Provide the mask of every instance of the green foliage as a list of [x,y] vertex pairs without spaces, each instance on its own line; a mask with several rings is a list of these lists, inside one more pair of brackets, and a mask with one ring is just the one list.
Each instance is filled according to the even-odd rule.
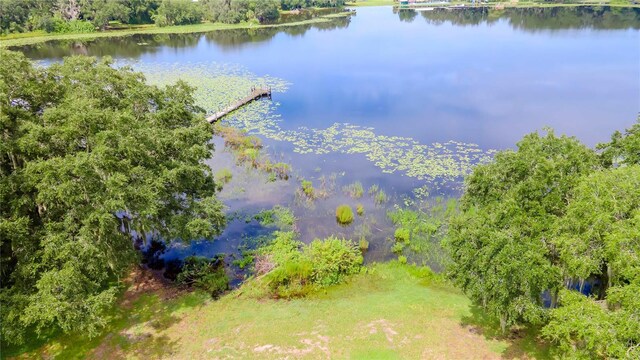
[[640,117],[637,123],[630,128],[626,130],[624,134],[617,131],[613,134],[609,143],[601,144],[597,145],[599,149],[603,150],[601,156],[603,161],[606,166],[610,166],[617,163],[629,165],[633,164],[640,165]]
[[274,265],[273,269],[265,275],[265,280],[272,295],[285,298],[301,296],[316,288],[341,283],[346,276],[359,272],[363,260],[361,252],[356,244],[349,240],[338,239],[333,237],[322,240],[317,239],[305,246],[295,238],[295,232],[277,232],[274,241],[262,250],[262,254],[268,256]]
[[[246,17],[250,19],[254,17],[261,23],[270,23],[274,22],[279,19],[280,15],[278,7],[278,0],[263,0],[261,1],[257,1],[254,8],[248,10]],[[253,12],[253,16],[249,15]]]
[[206,10],[206,18],[214,22],[219,22],[231,24],[238,23],[247,20],[256,20],[261,23],[268,23],[276,21],[280,17],[278,1],[274,0],[249,1],[245,0],[204,0],[203,5]]
[[497,154],[493,163],[478,166],[466,180],[466,189],[462,199],[461,213],[451,220],[445,245],[453,262],[448,270],[451,277],[474,301],[500,320],[503,329],[521,321],[536,323],[544,322],[545,316],[541,296],[545,290],[550,290],[553,296],[562,285],[562,272],[558,266],[550,240],[554,237],[554,223],[566,213],[569,195],[582,176],[597,169],[596,154],[574,138],[556,137],[550,130],[545,137],[535,133],[527,135],[519,142],[517,151],[504,151]]
[[350,240],[338,239],[333,236],[323,240],[316,239],[304,248],[303,255],[310,260],[313,265],[313,272],[312,279],[313,283],[325,286],[341,283],[345,276],[359,272],[360,267],[363,261],[361,253],[357,245]]
[[343,225],[347,225],[353,222],[354,216],[352,208],[348,205],[344,204],[339,206],[336,209],[336,219],[339,224]]
[[211,259],[199,256],[190,256],[185,258],[183,266],[180,272],[177,276],[177,282],[187,285],[197,287],[209,293],[213,296],[217,296],[221,293],[228,289],[229,279],[225,272],[223,258],[218,257]]
[[123,0],[93,0],[88,2],[84,9],[85,17],[90,18],[93,25],[102,29],[106,28],[110,21],[119,21],[123,23],[129,22],[131,10],[127,1]]
[[403,251],[405,247],[405,244],[402,242],[396,242],[392,247],[392,252],[396,254],[401,254]]
[[262,211],[254,217],[257,220],[264,226],[274,225],[282,231],[290,231],[294,229],[295,223],[297,219],[290,208],[284,207],[279,205],[275,205],[272,209]]
[[411,236],[410,230],[406,228],[397,228],[395,231],[394,235],[394,239],[398,242],[405,243],[409,243]]
[[359,240],[358,245],[360,249],[362,252],[366,252],[368,250],[369,246],[369,242],[366,238],[362,237]]
[[406,264],[407,262],[407,258],[404,256],[400,255],[399,257],[398,255],[398,260],[400,264]]
[[[612,142],[601,147],[603,163],[608,166],[616,164],[621,166],[605,169],[599,168],[596,154],[572,138],[555,137],[552,132],[543,137],[531,133],[521,141],[517,152],[504,152],[497,154],[495,163],[479,166],[468,179],[461,213],[452,219],[446,245],[453,260],[449,270],[451,278],[476,302],[500,320],[503,328],[521,322],[543,324],[542,334],[555,345],[560,358],[637,358],[640,354],[640,303],[637,296],[640,285],[640,165],[636,165],[637,145],[637,124],[623,136],[617,132],[612,138]],[[562,288],[578,279],[582,283],[588,279],[595,280],[594,296],[590,297]],[[551,297],[551,310],[543,309],[540,294],[549,290]]]
[[88,21],[77,20],[67,21],[63,21],[56,18],[52,26],[52,32],[61,33],[88,33],[93,32],[96,30],[94,25]]
[[301,183],[302,189],[302,191],[308,198],[313,199],[316,197],[315,192],[312,182],[307,180],[303,180]]
[[133,231],[145,238],[146,234],[155,234],[164,239],[181,239],[208,238],[217,234],[224,225],[222,206],[215,197],[214,181],[210,169],[204,162],[211,155],[210,130],[191,97],[193,89],[182,83],[161,89],[146,85],[143,76],[126,68],[113,69],[108,58],[101,61],[86,57],[73,57],[47,68],[34,67],[22,54],[0,50],[0,121],[2,128],[0,147],[0,238],[2,282],[0,289],[2,340],[17,343],[23,341],[27,328],[42,333],[53,328],[67,332],[74,330],[94,337],[107,322],[104,311],[115,300],[119,282],[136,258],[129,231]]
[[345,0],[280,0],[280,5],[283,10],[289,10],[305,8],[316,7],[340,7],[345,5]]
[[389,218],[396,227],[394,235],[395,240],[406,245],[416,254],[421,258],[435,264],[444,264],[447,259],[441,245],[441,241],[446,233],[448,220],[456,211],[457,202],[453,198],[444,205],[442,199],[438,198],[432,204],[426,203],[422,206],[415,209],[403,208],[398,207],[387,214]]
[[230,182],[233,176],[231,172],[228,168],[223,168],[216,173],[215,178],[219,183],[226,184]]
[[365,211],[364,206],[361,204],[357,204],[356,207],[356,212],[359,216],[363,216]]
[[381,205],[387,202],[388,200],[388,198],[386,194],[383,190],[380,190],[375,194],[374,201],[377,205]]
[[203,10],[199,2],[195,2],[190,0],[163,0],[161,4],[157,10],[157,14],[153,18],[156,25],[162,27],[164,26],[177,25],[196,24],[202,22],[204,15]]
[[362,185],[358,180],[354,183],[344,187],[343,191],[348,194],[351,198],[358,199],[362,197],[364,193],[364,189]]
[[632,286],[626,286],[623,292],[619,292],[622,288],[610,288],[613,301],[599,302],[573,291],[565,290],[560,291],[560,302],[561,306],[551,311],[549,323],[542,329],[542,335],[557,346],[556,350],[561,358],[577,358],[582,359],[601,358],[636,359],[640,357],[640,324],[637,320],[640,315],[640,302],[637,296],[640,290],[640,282]]
[[597,278],[602,285],[595,298],[588,298],[571,291],[563,291],[560,296],[560,307],[551,311],[551,321],[543,329],[543,334],[557,345],[562,356],[589,357],[591,353],[603,358],[637,358],[640,354],[640,303],[638,296],[640,285],[640,165],[631,165],[596,172],[582,178],[574,190],[565,216],[557,221],[557,235],[553,240],[558,252],[560,265],[566,277],[572,279]]

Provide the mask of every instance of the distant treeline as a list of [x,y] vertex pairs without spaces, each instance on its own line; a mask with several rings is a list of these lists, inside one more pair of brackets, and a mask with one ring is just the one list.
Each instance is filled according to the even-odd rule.
[[4,34],[43,30],[47,32],[67,33],[74,32],[89,32],[106,29],[112,22],[127,24],[154,24],[161,26],[193,24],[207,21],[229,23],[238,23],[245,21],[260,23],[274,22],[279,19],[280,10],[290,10],[308,7],[338,7],[344,5],[345,0],[168,0],[0,0],[0,33]]
[[487,7],[460,9],[436,9],[432,11],[417,11],[409,9],[396,10],[401,21],[412,22],[420,15],[430,24],[437,25],[448,23],[458,26],[473,26],[481,24],[492,24],[504,19],[514,28],[528,31],[574,29],[590,28],[599,29],[613,29],[640,28],[640,8],[627,7],[591,6],[578,6],[574,7],[564,7],[512,8],[498,9]]

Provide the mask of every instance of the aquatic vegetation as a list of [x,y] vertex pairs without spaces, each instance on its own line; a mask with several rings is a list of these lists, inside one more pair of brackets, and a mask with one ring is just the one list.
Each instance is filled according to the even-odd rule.
[[297,220],[293,212],[290,208],[277,205],[269,210],[264,210],[254,216],[254,219],[258,221],[261,225],[265,226],[269,226],[274,225],[282,231],[291,231],[295,228],[295,223]]
[[248,267],[253,263],[255,258],[254,253],[254,251],[244,251],[241,253],[242,257],[233,261],[233,264],[237,266],[241,269],[244,269]]
[[396,227],[394,234],[397,243],[401,243],[406,246],[416,255],[425,260],[428,260],[440,264],[444,261],[445,257],[444,252],[440,243],[446,231],[446,225],[448,220],[451,215],[455,214],[457,207],[457,201],[453,198],[445,202],[443,198],[437,198],[421,208],[402,208],[396,205],[396,209],[387,213],[388,217]]
[[358,199],[362,197],[364,193],[364,189],[362,185],[359,181],[357,181],[352,184],[345,186],[343,189],[344,192],[354,199]]
[[232,174],[230,170],[226,168],[224,168],[220,170],[215,174],[215,179],[219,182],[223,184],[226,184],[230,182],[232,178]]
[[397,228],[394,233],[394,238],[397,242],[408,243],[409,243],[410,239],[410,230],[405,228]]
[[339,206],[338,206],[336,210],[336,219],[339,224],[343,225],[347,225],[353,222],[354,216],[352,209],[349,205],[344,204]]
[[356,207],[356,212],[359,216],[363,216],[365,211],[364,208],[365,207],[361,204],[357,204]]
[[365,238],[360,238],[358,243],[359,247],[362,252],[366,252],[368,250],[369,246],[369,241]]
[[[294,152],[302,154],[327,154],[331,153],[352,154],[362,154],[385,173],[398,173],[411,177],[432,182],[460,181],[462,177],[470,172],[474,165],[487,162],[492,158],[493,150],[481,150],[478,145],[452,141],[443,143],[423,144],[409,137],[388,136],[376,133],[373,128],[337,122],[325,129],[316,129],[304,127],[289,130],[281,128],[279,115],[275,111],[279,104],[266,101],[255,101],[223,118],[221,123],[273,140],[288,142],[294,145]],[[182,80],[197,88],[195,94],[196,104],[210,113],[220,110],[231,102],[244,96],[254,86],[270,86],[274,93],[286,91],[289,85],[286,81],[268,76],[260,77],[239,66],[209,62],[199,63],[132,63],[134,68],[145,73],[149,82],[160,85]]]
[[374,198],[374,202],[378,205],[380,205],[386,203],[388,200],[388,198],[384,190],[379,190],[376,194]]
[[311,181],[307,180],[302,180],[301,185],[302,191],[308,198],[313,199],[316,197],[315,192],[315,190]]
[[369,186],[368,193],[371,197],[372,196],[378,192],[380,188],[379,189],[379,185],[375,184],[370,187]]
[[403,242],[396,242],[392,247],[392,252],[396,254],[401,254],[405,246]]

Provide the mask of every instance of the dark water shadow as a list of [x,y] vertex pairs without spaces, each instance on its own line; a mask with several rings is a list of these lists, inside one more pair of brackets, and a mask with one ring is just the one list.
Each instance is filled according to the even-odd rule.
[[470,307],[471,315],[462,317],[460,325],[468,329],[470,332],[484,336],[485,339],[490,340],[504,341],[509,344],[502,354],[501,358],[508,359],[520,359],[524,358],[545,359],[552,359],[550,351],[550,345],[539,338],[539,328],[531,327],[532,326],[519,328],[502,333],[499,322],[488,314],[483,309],[474,305]]

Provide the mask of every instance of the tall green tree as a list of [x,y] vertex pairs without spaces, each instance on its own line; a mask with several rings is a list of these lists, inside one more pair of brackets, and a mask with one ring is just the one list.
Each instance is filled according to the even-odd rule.
[[500,320],[502,328],[521,322],[541,323],[545,318],[542,294],[549,289],[554,299],[562,284],[561,272],[557,265],[559,261],[552,241],[557,219],[565,214],[570,193],[582,176],[591,172],[598,166],[596,154],[574,138],[556,136],[550,130],[544,137],[536,133],[527,135],[519,142],[517,151],[506,150],[497,154],[494,162],[476,167],[473,172],[466,180],[466,188],[461,203],[461,213],[452,219],[445,244],[453,262],[449,270],[451,278],[476,302]]
[[210,237],[218,233],[224,225],[221,203],[216,199],[214,181],[210,170],[203,162],[211,154],[210,129],[192,96],[193,89],[183,83],[161,88],[146,85],[143,76],[126,68],[114,69],[108,59],[73,57],[47,68],[36,68],[21,54],[0,49],[0,123],[2,127],[0,146],[0,275],[0,311],[3,341],[20,343],[28,330],[42,333],[56,328],[66,332],[79,331],[94,336],[105,324],[104,310],[115,301],[119,281],[136,258],[131,234],[181,240]]
[[557,345],[562,357],[601,358],[640,359],[640,269],[640,165],[629,165],[597,172],[582,178],[573,193],[565,216],[558,221],[558,235],[553,239],[560,255],[561,265],[565,279],[594,279],[601,290],[591,298],[574,291],[562,291],[559,308],[551,310],[551,320],[543,329],[543,335]]
[[615,164],[627,165],[634,164],[640,164],[640,116],[637,123],[623,133],[617,131],[613,134],[609,143],[599,144],[598,148],[603,150],[601,155],[604,163],[608,166],[611,166]]

